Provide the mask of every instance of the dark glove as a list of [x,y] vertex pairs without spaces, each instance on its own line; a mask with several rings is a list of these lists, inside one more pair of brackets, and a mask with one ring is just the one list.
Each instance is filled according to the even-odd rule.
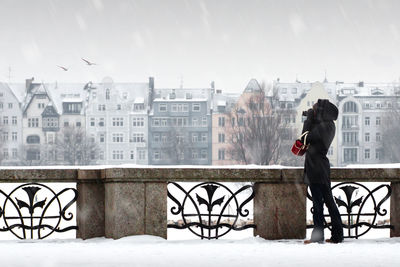
[[307,112],[307,119],[304,121],[302,133],[306,132],[304,131],[309,131],[311,130],[311,126],[314,120],[314,111],[313,109],[309,109]]

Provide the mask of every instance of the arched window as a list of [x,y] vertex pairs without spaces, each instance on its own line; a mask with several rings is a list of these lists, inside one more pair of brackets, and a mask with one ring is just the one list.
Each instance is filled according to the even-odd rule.
[[357,105],[355,102],[349,101],[350,102],[346,102],[343,107],[343,113],[356,113],[358,112]]
[[40,137],[36,135],[31,135],[27,137],[27,143],[30,144],[39,144],[40,142]]

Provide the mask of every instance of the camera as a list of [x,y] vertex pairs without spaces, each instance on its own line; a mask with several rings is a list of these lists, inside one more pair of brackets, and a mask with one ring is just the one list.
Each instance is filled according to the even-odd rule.
[[302,114],[302,116],[306,116],[307,118],[308,111],[303,111]]

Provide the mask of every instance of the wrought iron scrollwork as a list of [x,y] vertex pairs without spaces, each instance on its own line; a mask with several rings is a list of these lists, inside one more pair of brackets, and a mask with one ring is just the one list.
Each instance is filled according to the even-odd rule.
[[[255,197],[253,185],[246,185],[234,192],[224,185],[216,182],[207,182],[198,184],[187,191],[178,183],[170,182],[168,188],[174,187],[174,192],[179,191],[182,196],[181,202],[168,189],[168,198],[172,200],[174,204],[170,210],[173,215],[180,215],[182,219],[173,224],[168,224],[168,228],[183,229],[189,229],[195,235],[203,239],[217,239],[225,235],[232,230],[238,231],[257,227],[250,221],[246,222],[240,219],[248,216],[250,211],[244,207]],[[247,190],[251,190],[250,194],[243,193]]]
[[[343,226],[347,231],[347,235],[345,234],[344,238],[357,238],[364,235],[372,229],[393,229],[393,226],[385,223],[378,224],[377,221],[378,216],[386,216],[387,210],[381,207],[390,197],[392,191],[390,185],[383,184],[371,190],[363,184],[355,182],[342,182],[332,187],[332,193],[336,203],[340,211],[345,210],[345,213],[340,213],[342,220]],[[375,195],[378,192],[383,195],[378,202]],[[331,224],[325,221],[325,228],[329,228],[331,231]],[[311,195],[307,192],[307,197],[312,201]],[[313,228],[313,225],[308,225],[307,228]],[[329,214],[324,214],[324,217],[329,217]],[[353,235],[351,229],[355,230]],[[313,208],[311,208],[311,213],[313,213]]]
[[[28,183],[16,187],[11,193],[7,194],[0,189],[0,199],[4,198],[0,207],[0,219],[4,224],[0,229],[1,232],[9,231],[20,239],[27,239],[28,234],[31,239],[37,238],[42,239],[47,237],[55,232],[65,232],[71,230],[77,230],[78,226],[70,226],[61,228],[60,224],[64,221],[70,221],[74,218],[72,212],[68,212],[69,209],[77,199],[78,193],[76,189],[72,188],[66,188],[57,193],[47,186],[43,184],[35,183]],[[66,205],[61,202],[66,199]]]

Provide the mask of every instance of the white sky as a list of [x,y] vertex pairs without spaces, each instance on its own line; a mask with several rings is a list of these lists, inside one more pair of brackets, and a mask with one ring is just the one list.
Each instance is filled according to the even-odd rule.
[[[84,82],[90,80],[99,81],[105,76],[110,76],[116,81],[147,81],[149,75],[156,78],[156,87],[178,87],[182,76],[185,87],[207,87],[213,79],[217,87],[229,91],[242,91],[251,77],[269,81],[278,77],[283,81],[294,81],[297,75],[300,81],[323,80],[325,68],[330,81],[340,80],[344,81],[389,82],[400,79],[400,1],[338,0],[327,1],[313,0],[249,0],[245,1],[225,0],[214,1],[168,0],[117,1],[107,0],[34,0],[0,0],[0,81],[8,81],[8,69],[11,65],[11,82],[22,82],[33,75],[37,81]],[[99,66],[85,66],[81,56],[99,64]],[[55,65],[70,67],[66,73]]]

